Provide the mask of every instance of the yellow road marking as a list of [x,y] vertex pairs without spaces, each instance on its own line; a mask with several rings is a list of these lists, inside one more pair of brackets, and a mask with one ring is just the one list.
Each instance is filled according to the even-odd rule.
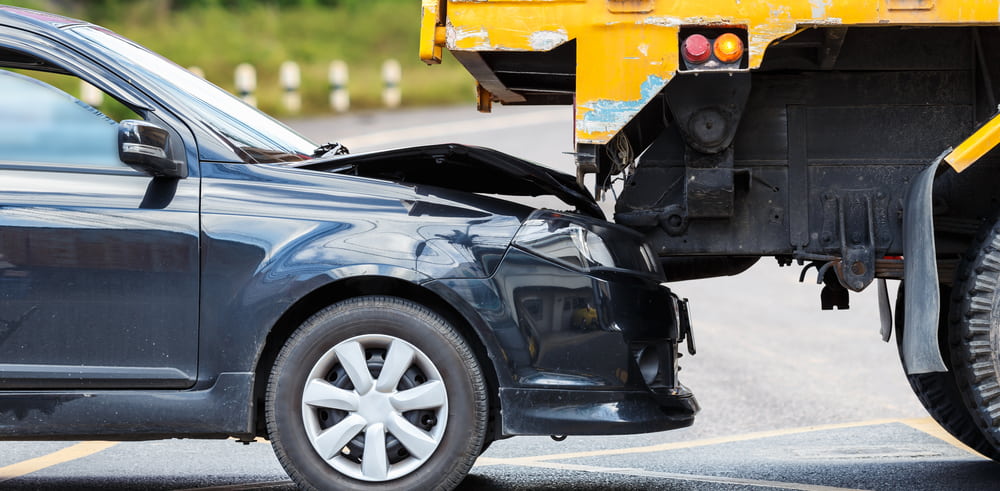
[[504,465],[522,465],[526,462],[531,463],[549,460],[557,460],[601,456],[634,454],[639,453],[649,453],[737,442],[820,431],[880,425],[882,424],[901,423],[906,424],[904,420],[894,419],[883,419],[859,422],[822,425],[796,428],[765,431],[731,436],[681,442],[674,442],[648,446],[577,452],[526,457],[504,458],[496,458],[480,457],[476,462],[475,466]]
[[986,458],[978,452],[964,444],[945,430],[932,418],[915,418],[913,419],[900,420],[900,423],[937,438],[961,450],[980,458]]
[[673,480],[701,482],[717,484],[738,485],[775,488],[803,491],[862,491],[855,489],[796,483],[726,477],[650,471],[636,468],[615,468],[540,461],[518,464],[525,467],[545,468],[549,469],[594,472],[641,477],[648,477]]
[[[613,468],[546,461],[588,457],[659,452],[663,451],[698,447],[821,431],[899,423],[939,439],[972,455],[983,458],[979,453],[965,445],[946,432],[931,418],[914,418],[910,419],[888,419],[804,427],[757,432],[739,435],[682,442],[675,442],[648,446],[511,458],[498,458],[480,457],[474,466],[507,465],[615,474],[714,483],[769,487],[807,491],[846,491],[850,488],[842,488],[794,483],[650,471],[636,468]],[[52,466],[93,455],[118,444],[118,442],[91,441],[79,443],[49,454],[0,468],[0,483],[27,475]],[[290,480],[203,488],[196,488],[203,490],[226,490],[255,489],[277,485],[289,484]]]
[[56,465],[92,455],[115,445],[119,442],[89,441],[91,442],[82,442],[49,454],[10,465],[0,468],[0,482],[11,480]]
[[564,470],[592,472],[724,484],[730,484],[788,489],[804,491],[844,491],[849,488],[841,488],[807,484],[675,473],[658,472],[635,468],[616,468],[574,464],[550,461],[576,458],[658,452],[707,446],[821,431],[853,428],[891,424],[902,424],[937,438],[955,447],[981,458],[982,456],[953,437],[944,430],[931,418],[914,418],[910,419],[885,419],[765,431],[732,436],[646,446],[511,458],[500,458],[480,457],[476,462],[475,467],[498,465],[507,465]]
[[650,471],[636,468],[614,468],[555,462],[549,461],[589,457],[649,453],[714,445],[829,430],[844,429],[891,424],[902,424],[940,439],[954,446],[979,457],[980,455],[960,442],[942,429],[930,418],[915,418],[913,419],[883,419],[858,422],[822,425],[757,432],[740,435],[636,447],[509,458],[499,458],[481,457],[476,461],[475,467],[498,465],[508,465],[563,470],[582,471],[711,483],[769,487],[807,491],[843,491],[849,488],[841,488],[807,484],[699,475]]

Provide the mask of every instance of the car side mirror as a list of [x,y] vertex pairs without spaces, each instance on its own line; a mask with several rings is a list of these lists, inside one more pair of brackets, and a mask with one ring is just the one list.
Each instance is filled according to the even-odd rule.
[[187,178],[187,167],[185,162],[169,159],[169,142],[170,136],[167,130],[149,122],[137,120],[124,120],[119,123],[118,139],[120,159],[126,164],[155,177]]

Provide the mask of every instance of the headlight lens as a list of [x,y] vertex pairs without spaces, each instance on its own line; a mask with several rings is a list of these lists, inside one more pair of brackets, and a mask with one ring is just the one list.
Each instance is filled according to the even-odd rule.
[[577,216],[544,211],[533,213],[523,225],[514,239],[515,245],[532,253],[584,272],[599,269],[623,269],[648,273],[659,273],[659,262],[650,248],[636,232],[608,223]]

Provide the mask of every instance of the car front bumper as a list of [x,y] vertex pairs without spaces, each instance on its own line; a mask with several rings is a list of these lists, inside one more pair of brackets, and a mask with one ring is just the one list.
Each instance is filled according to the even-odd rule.
[[520,435],[621,434],[661,431],[690,425],[699,407],[692,394],[677,379],[678,345],[690,329],[686,311],[677,296],[652,276],[621,271],[609,274],[580,272],[516,248],[511,248],[491,279],[439,280],[439,284],[458,295],[478,322],[473,322],[486,347],[497,377],[502,436]]

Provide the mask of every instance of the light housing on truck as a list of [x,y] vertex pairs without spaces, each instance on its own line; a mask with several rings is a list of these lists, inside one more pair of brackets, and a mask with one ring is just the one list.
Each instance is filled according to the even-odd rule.
[[590,272],[600,270],[625,270],[642,273],[661,275],[659,259],[640,234],[629,229],[605,222],[580,216],[541,210],[535,212],[525,221],[513,240],[514,246],[541,257],[582,272]]
[[746,68],[746,32],[737,28],[707,28],[699,27],[682,29],[679,36],[680,42],[679,50],[681,59],[681,66],[679,67],[682,71],[735,70]]

